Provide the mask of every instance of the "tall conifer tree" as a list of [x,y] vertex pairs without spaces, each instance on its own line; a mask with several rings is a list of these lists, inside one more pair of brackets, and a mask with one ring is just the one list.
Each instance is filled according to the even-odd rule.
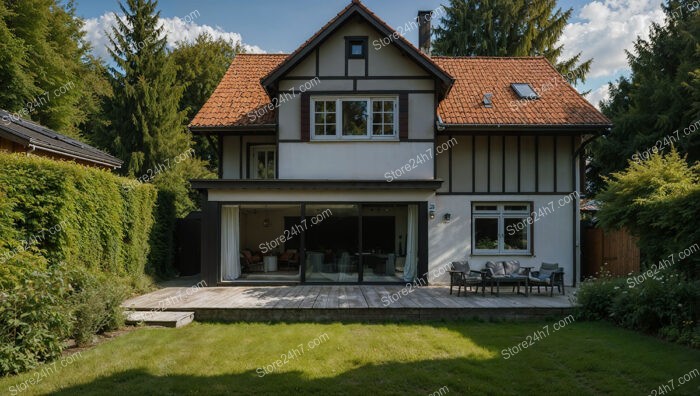
[[110,52],[116,66],[110,68],[111,80],[114,95],[107,106],[111,125],[102,137],[114,153],[125,161],[124,172],[133,175],[143,175],[171,162],[173,158],[187,150],[192,142],[186,127],[186,113],[178,108],[184,88],[177,81],[175,64],[166,51],[166,38],[159,23],[160,12],[156,11],[157,0],[126,0],[118,5],[124,15],[124,19],[117,17],[117,24],[110,35]]
[[557,7],[556,0],[450,0],[449,6],[445,6],[445,14],[441,20],[439,26],[434,29],[435,38],[433,54],[449,56],[544,56],[564,75],[574,83],[583,82],[593,60],[580,61],[580,53],[569,59],[560,60],[563,50],[563,45],[556,45],[572,13],[572,8],[565,11]]

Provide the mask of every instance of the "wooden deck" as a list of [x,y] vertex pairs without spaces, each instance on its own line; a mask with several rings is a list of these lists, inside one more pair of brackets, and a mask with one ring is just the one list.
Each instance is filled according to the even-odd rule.
[[573,305],[568,296],[574,291],[568,288],[567,296],[532,293],[530,297],[502,292],[499,297],[487,295],[483,297],[472,293],[458,297],[449,293],[449,287],[443,286],[417,287],[411,290],[400,286],[349,285],[299,285],[295,286],[251,286],[202,288],[182,287],[169,287],[125,301],[123,307],[128,310],[143,311],[183,311],[194,312],[196,321],[353,321],[432,320],[473,318],[492,319],[496,318],[523,319],[563,315],[571,313]]

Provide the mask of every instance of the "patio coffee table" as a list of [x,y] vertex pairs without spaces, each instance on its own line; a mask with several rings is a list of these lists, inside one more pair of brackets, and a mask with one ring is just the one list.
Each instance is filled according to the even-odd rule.
[[496,295],[499,296],[500,294],[500,284],[509,285],[514,285],[518,287],[517,293],[520,294],[520,287],[522,284],[525,288],[524,296],[529,296],[529,287],[528,283],[529,279],[527,275],[509,275],[507,276],[499,276],[490,278],[489,280],[491,283],[491,292],[493,295],[493,285],[496,284]]

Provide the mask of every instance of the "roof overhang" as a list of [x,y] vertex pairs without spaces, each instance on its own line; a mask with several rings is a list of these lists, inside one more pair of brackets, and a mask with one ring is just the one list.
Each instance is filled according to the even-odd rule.
[[339,28],[357,14],[366,21],[383,35],[389,37],[395,34],[399,37],[391,42],[440,82],[440,97],[446,97],[454,82],[454,78],[436,64],[385,23],[379,19],[361,3],[354,1],[348,7],[337,16],[308,42],[303,45],[266,76],[261,79],[261,84],[271,98],[275,96],[275,91],[277,83],[284,75],[309,55],[332,34]]
[[562,124],[544,125],[522,124],[446,124],[438,123],[437,129],[439,135],[453,135],[466,134],[471,135],[486,134],[494,134],[494,133],[515,135],[522,134],[526,132],[532,134],[547,134],[551,135],[572,134],[576,135],[583,134],[605,134],[612,128],[612,124],[606,125],[599,124],[591,125],[572,125]]
[[198,190],[224,189],[245,190],[359,190],[420,190],[435,191],[440,188],[443,183],[442,179],[428,180],[405,180],[389,182],[385,180],[295,180],[291,179],[287,180],[255,180],[211,179],[196,179],[191,181],[192,188]]
[[28,147],[33,150],[43,151],[48,153],[66,157],[77,160],[93,163],[102,166],[114,169],[120,169],[123,163],[121,160],[111,161],[106,161],[93,158],[89,156],[80,155],[63,150],[58,150],[48,146],[36,142],[28,144]]

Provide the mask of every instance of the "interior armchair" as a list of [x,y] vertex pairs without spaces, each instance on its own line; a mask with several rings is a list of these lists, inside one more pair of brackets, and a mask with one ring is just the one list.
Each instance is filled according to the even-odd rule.
[[264,269],[263,256],[258,252],[253,252],[249,249],[243,249],[240,255],[242,268],[248,272],[257,271],[261,272],[265,270]]
[[278,256],[278,262],[282,266],[289,269],[293,269],[299,265],[299,261],[297,251],[296,249],[288,249]]

